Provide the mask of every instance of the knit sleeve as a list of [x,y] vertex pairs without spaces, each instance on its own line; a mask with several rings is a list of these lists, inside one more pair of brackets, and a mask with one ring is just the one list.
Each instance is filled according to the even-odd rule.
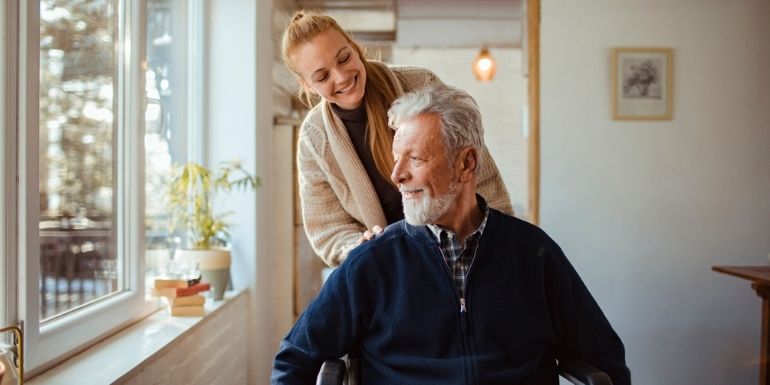
[[347,256],[348,252],[357,245],[358,240],[366,229],[364,225],[347,213],[329,182],[330,174],[325,167],[331,159],[328,143],[320,129],[316,129],[306,122],[300,132],[296,159],[299,177],[299,193],[301,201],[303,225],[312,248],[329,266],[336,266],[341,264]]
[[431,71],[422,67],[394,65],[390,67],[392,69],[399,79],[405,92],[410,92],[431,84],[443,84],[442,80],[437,75]]
[[480,168],[477,177],[477,191],[487,202],[490,207],[509,215],[513,216],[514,214],[509,194],[494,160],[488,150],[485,144],[480,151]]

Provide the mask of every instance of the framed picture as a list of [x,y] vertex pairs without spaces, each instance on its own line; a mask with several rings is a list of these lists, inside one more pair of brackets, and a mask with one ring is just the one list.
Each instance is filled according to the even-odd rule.
[[614,120],[672,120],[673,64],[673,50],[669,48],[613,48],[612,53],[612,116]]

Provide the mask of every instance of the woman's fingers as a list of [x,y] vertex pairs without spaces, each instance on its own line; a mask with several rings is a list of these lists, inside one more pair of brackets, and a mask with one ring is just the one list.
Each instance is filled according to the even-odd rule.
[[370,232],[370,230],[365,231],[362,236],[358,239],[357,244],[358,245],[360,245],[367,241],[372,239],[373,238],[378,234],[382,233],[383,230],[381,226],[375,225]]

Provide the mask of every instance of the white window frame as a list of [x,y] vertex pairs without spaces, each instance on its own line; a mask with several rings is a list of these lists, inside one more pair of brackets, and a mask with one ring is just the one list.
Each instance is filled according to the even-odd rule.
[[[0,122],[5,128],[0,136],[0,153],[5,157],[5,166],[0,168],[0,180],[3,184],[0,194],[1,229],[0,234],[0,277],[7,278],[0,294],[0,320],[4,325],[22,323],[25,335],[25,377],[30,378],[60,362],[129,324],[143,318],[158,309],[158,300],[148,300],[145,292],[144,253],[144,112],[145,108],[144,79],[147,1],[118,0],[118,35],[121,42],[116,46],[118,71],[116,113],[118,124],[115,159],[118,163],[116,175],[116,251],[123,255],[123,264],[118,268],[119,282],[124,290],[74,312],[40,325],[39,260],[38,136],[39,110],[39,0],[12,0],[0,5],[0,26],[6,33],[7,39],[0,43],[0,98],[3,108],[0,112]],[[202,147],[203,81],[204,22],[202,0],[190,1],[189,12],[185,15],[188,26],[188,86],[192,92],[187,104],[194,117],[188,124],[185,141],[189,158],[198,160],[204,151]]]
[[20,3],[19,92],[20,98],[18,151],[19,163],[18,246],[20,265],[19,286],[22,287],[18,310],[24,323],[25,337],[25,368],[30,376],[66,358],[69,354],[95,342],[119,328],[145,316],[157,308],[154,302],[145,300],[143,256],[144,235],[143,230],[144,204],[143,199],[143,110],[143,74],[141,70],[144,31],[143,14],[145,1],[128,2],[124,0],[118,0],[118,13],[117,75],[116,79],[117,93],[116,114],[118,127],[116,135],[117,145],[115,156],[116,166],[116,251],[122,255],[122,263],[118,268],[118,282],[125,290],[65,316],[41,325],[39,310],[39,200],[38,196],[39,138],[39,8],[39,0],[27,0]]
[[[7,15],[15,13],[15,2],[8,2],[0,6],[0,30],[7,39],[0,39],[0,125],[3,133],[0,137],[0,155],[6,165],[15,165],[15,141],[15,116],[14,112],[16,88],[12,81],[15,77],[16,71],[16,62],[11,59],[17,57],[14,45],[16,34],[14,20]],[[0,190],[0,240],[0,277],[4,278],[5,283],[0,289],[0,326],[9,325],[12,321],[10,316],[15,308],[16,290],[15,279],[11,281],[11,273],[16,271],[16,259],[9,257],[17,255],[10,245],[16,242],[8,242],[8,239],[15,239],[14,232],[16,219],[10,217],[5,207],[10,207],[15,198],[14,194],[6,186],[13,186],[11,167],[0,167],[0,183],[4,186]]]
[[[40,23],[40,0],[12,0],[0,5],[0,25],[7,38],[0,43],[0,104],[0,125],[4,127],[0,140],[0,153],[5,161],[0,173],[4,186],[0,191],[0,214],[4,214],[0,223],[0,274],[7,279],[0,295],[0,320],[5,325],[22,323],[25,335],[25,377],[30,378],[129,324],[138,320],[158,309],[158,302],[146,300],[144,268],[144,111],[146,102],[144,92],[144,69],[146,53],[147,1],[118,0],[119,18],[118,34],[121,41],[117,50],[118,75],[116,81],[118,92],[116,116],[118,120],[116,158],[117,242],[115,250],[123,255],[123,265],[118,268],[119,280],[125,290],[44,325],[40,325],[39,252],[38,148]],[[192,0],[185,20],[188,25],[188,85],[191,91],[187,105],[192,116],[185,145],[188,158],[200,161],[202,153],[203,117],[204,9],[203,0]]]

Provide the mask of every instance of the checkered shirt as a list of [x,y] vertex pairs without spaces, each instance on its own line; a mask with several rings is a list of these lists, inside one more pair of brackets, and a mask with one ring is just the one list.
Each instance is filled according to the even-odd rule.
[[456,289],[459,297],[464,299],[464,294],[465,282],[467,278],[467,273],[475,257],[476,247],[486,224],[489,212],[488,207],[483,198],[477,196],[478,203],[484,214],[482,222],[476,230],[468,236],[465,242],[465,247],[462,246],[460,241],[454,232],[433,224],[427,225],[436,238],[439,243],[441,252],[453,278]]

